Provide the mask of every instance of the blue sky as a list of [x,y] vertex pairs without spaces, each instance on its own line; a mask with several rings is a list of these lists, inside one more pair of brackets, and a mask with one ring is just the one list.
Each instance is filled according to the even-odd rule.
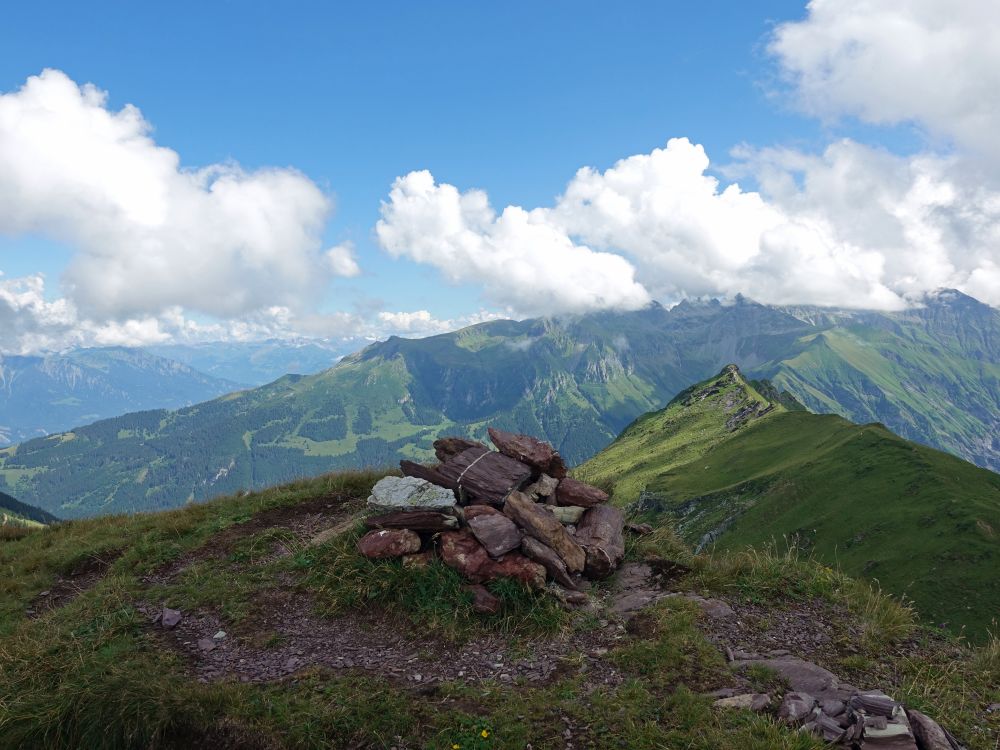
[[[436,319],[458,319],[482,309],[531,314],[563,310],[527,307],[470,273],[450,284],[440,271],[451,259],[419,262],[401,238],[392,257],[373,230],[394,180],[414,170],[430,170],[436,184],[484,190],[493,206],[550,207],[581,166],[605,170],[624,157],[649,154],[679,136],[701,145],[711,159],[710,173],[734,161],[729,152],[742,144],[755,151],[738,159],[742,189],[765,188],[766,197],[787,214],[797,197],[766,195],[777,169],[802,181],[790,152],[814,158],[842,140],[902,159],[924,152],[945,158],[967,143],[919,108],[872,114],[850,92],[826,112],[795,79],[805,63],[801,51],[775,52],[772,46],[779,24],[809,19],[804,2],[607,3],[579,2],[461,3],[178,2],[167,5],[104,3],[17,4],[6,9],[0,32],[0,92],[15,92],[46,67],[61,71],[76,84],[92,83],[106,93],[109,112],[131,103],[140,109],[157,144],[176,151],[185,169],[235,161],[247,171],[277,166],[298,169],[335,203],[321,233],[324,247],[352,241],[360,275],[330,278],[315,305],[318,312],[427,311]],[[67,293],[57,282],[78,250],[73,239],[57,238],[36,223],[34,230],[0,230],[0,267],[6,280],[43,272],[48,301]],[[553,219],[575,243],[624,256],[652,297],[667,302],[688,294],[733,292],[727,285],[665,280],[667,271],[646,269],[641,251],[612,239],[578,241],[584,219]],[[878,279],[876,289],[858,305],[914,292],[896,279]],[[217,319],[221,314],[184,303],[194,320]],[[119,320],[137,312],[102,313]],[[782,155],[759,151],[779,147]]]

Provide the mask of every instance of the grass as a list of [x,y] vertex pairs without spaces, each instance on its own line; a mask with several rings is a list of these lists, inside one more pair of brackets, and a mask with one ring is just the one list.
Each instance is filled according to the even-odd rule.
[[[415,625],[453,639],[468,636],[481,628],[484,618],[472,611],[472,595],[466,590],[467,582],[454,570],[436,559],[425,567],[406,567],[398,560],[368,561],[357,554],[356,545],[361,530],[356,528],[318,549],[303,550],[294,559],[295,566],[305,572],[304,586],[317,593],[319,604],[331,614],[376,607],[381,613],[402,613]],[[517,582],[502,580],[488,584],[488,588],[501,600],[501,611],[485,619],[490,630],[515,635],[543,635],[556,633],[567,624],[566,613],[552,596],[527,590]]]
[[579,477],[611,487],[615,504],[629,505],[644,492],[648,519],[668,514],[688,544],[707,543],[709,531],[716,536],[715,548],[733,551],[769,545],[795,547],[822,563],[876,582],[889,593],[909,598],[927,619],[982,642],[1000,606],[1000,580],[993,574],[1000,552],[1000,477],[950,455],[899,438],[880,425],[855,425],[836,416],[777,410],[731,433],[724,426],[736,403],[752,401],[756,392],[742,377],[733,381],[720,377],[695,387],[696,397],[677,400],[667,408],[640,419],[607,449],[576,471]]
[[[528,654],[532,637],[573,637],[579,630],[599,626],[594,615],[570,616],[548,599],[509,582],[492,586],[504,604],[500,615],[475,616],[461,580],[447,567],[405,568],[393,561],[367,562],[354,551],[357,527],[317,548],[302,544],[259,521],[265,515],[320,498],[342,497],[347,514],[362,501],[379,472],[332,475],[161,514],[66,523],[0,546],[0,748],[145,748],[158,750],[199,746],[255,748],[415,748],[544,749],[565,747],[568,732],[577,747],[815,750],[819,742],[781,725],[768,715],[716,710],[703,692],[729,684],[732,678],[718,650],[704,638],[695,607],[679,598],[665,600],[639,617],[632,635],[606,655],[623,674],[620,685],[594,685],[572,667],[574,655],[551,683],[517,685],[453,682],[414,690],[375,676],[310,668],[289,680],[270,684],[200,683],[191,677],[184,659],[163,646],[136,608],[137,601],[162,599],[187,611],[198,607],[217,614],[239,634],[253,601],[279,580],[312,594],[328,616],[361,610],[396,615],[397,626],[435,639],[472,638],[483,632],[517,637]],[[780,603],[813,596],[864,603],[862,585],[804,558],[766,553],[696,555],[667,527],[628,545],[630,558],[669,558],[692,566],[692,574],[677,582],[698,590]],[[979,651],[951,644],[947,655],[896,662],[898,673],[885,679],[910,701],[949,722],[975,750],[991,747],[998,730],[984,723],[980,713],[996,684],[1000,650],[995,643]],[[29,621],[23,609],[55,580],[96,555],[112,559],[105,578],[66,605]],[[873,590],[861,616],[889,621],[890,599]],[[179,569],[179,560],[187,567],[154,585],[143,582],[152,572]],[[276,543],[293,550],[286,558],[272,555]],[[767,675],[757,675],[759,687],[771,686]]]

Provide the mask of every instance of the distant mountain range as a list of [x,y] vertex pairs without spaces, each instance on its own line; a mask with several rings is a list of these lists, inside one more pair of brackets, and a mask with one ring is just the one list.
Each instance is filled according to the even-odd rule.
[[43,356],[0,356],[0,446],[28,440],[131,411],[153,408],[175,408],[204,401],[240,388],[237,383],[206,375],[184,364],[138,350],[122,348],[76,349],[68,353]]
[[371,339],[360,337],[348,337],[339,339],[317,340],[313,339],[285,340],[274,339],[248,342],[210,342],[195,344],[174,344],[147,346],[144,351],[183,363],[194,369],[214,377],[248,386],[264,385],[288,374],[312,374],[330,368],[344,356],[357,351],[370,343]]
[[856,425],[834,415],[818,415],[788,408],[791,404],[766,383],[749,382],[732,366],[717,376],[682,392],[665,409],[642,416],[609,446],[577,470],[577,477],[612,489],[615,504],[636,506],[654,518],[663,514],[671,516],[678,531],[693,545],[732,549],[775,544],[781,553],[790,547],[856,577],[876,578],[885,590],[912,598],[924,618],[984,639],[1000,606],[1000,581],[995,574],[1000,558],[1000,475],[936,450],[899,438],[880,424]]
[[733,304],[684,302],[668,310],[656,304],[642,310],[522,321],[495,321],[424,339],[390,338],[343,359],[335,367],[315,375],[283,377],[273,383],[179,410],[134,413],[0,451],[0,477],[16,496],[65,517],[160,508],[339,468],[395,464],[399,459],[429,457],[432,439],[444,432],[482,436],[488,424],[549,438],[572,464],[584,461],[602,449],[639,415],[663,407],[676,393],[733,362],[755,377],[767,377],[815,411],[833,411],[856,422],[880,421],[899,435],[955,453],[983,466],[1000,469],[1000,312],[951,290],[930,296],[924,306],[897,313],[770,307],[739,298]]

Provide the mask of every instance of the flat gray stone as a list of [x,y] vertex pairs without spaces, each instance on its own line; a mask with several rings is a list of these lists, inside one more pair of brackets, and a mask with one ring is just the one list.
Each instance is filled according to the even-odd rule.
[[432,510],[444,512],[452,510],[455,505],[455,497],[453,491],[416,477],[401,477],[389,476],[382,479],[373,487],[372,494],[368,499],[368,507],[381,512],[416,510]]
[[179,610],[163,607],[161,615],[161,626],[167,629],[173,629],[182,621],[182,614]]
[[769,659],[756,659],[733,662],[733,668],[743,668],[752,664],[763,666],[773,671],[788,682],[792,691],[805,693],[820,700],[827,698],[843,699],[841,687],[835,675],[822,667],[794,656]]

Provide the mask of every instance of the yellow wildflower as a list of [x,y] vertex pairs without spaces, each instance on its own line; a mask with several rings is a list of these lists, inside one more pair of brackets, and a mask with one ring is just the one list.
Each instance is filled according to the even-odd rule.
[[483,729],[479,735],[483,738],[487,738],[489,735],[489,731],[485,729]]

